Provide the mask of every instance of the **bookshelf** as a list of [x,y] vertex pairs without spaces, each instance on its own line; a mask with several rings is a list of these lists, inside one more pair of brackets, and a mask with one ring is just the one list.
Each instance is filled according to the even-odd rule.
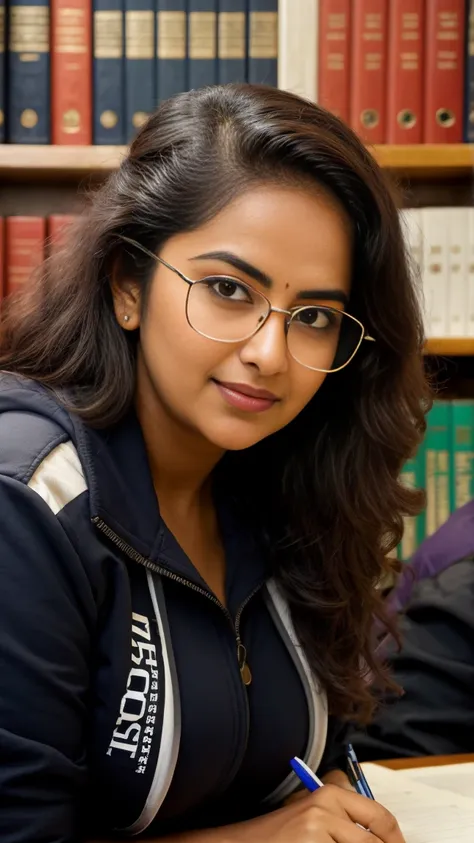
[[[104,177],[115,169],[126,154],[127,146],[70,146],[1,144],[0,149],[0,180],[7,180],[44,182],[58,177],[74,181],[87,176]],[[369,148],[381,166],[403,178],[418,179],[441,179],[471,175],[474,171],[474,145],[464,144],[421,144],[419,145],[382,145]]]
[[474,356],[474,337],[470,337],[454,338],[447,337],[445,338],[432,338],[428,339],[424,350],[425,354],[429,355],[457,357]]

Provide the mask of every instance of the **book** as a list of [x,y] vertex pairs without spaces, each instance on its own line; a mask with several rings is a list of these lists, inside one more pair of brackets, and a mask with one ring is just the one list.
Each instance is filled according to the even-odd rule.
[[468,288],[467,284],[468,242],[469,233],[467,209],[462,207],[444,208],[445,223],[447,227],[447,281],[448,303],[446,325],[446,336],[459,337],[467,337],[468,323]]
[[432,535],[448,518],[451,512],[451,485],[452,481],[451,454],[451,412],[450,401],[435,401],[427,416],[427,429],[424,446],[425,450],[425,480],[427,497],[426,520],[426,536]]
[[275,87],[278,83],[278,0],[248,0],[248,82],[266,84]]
[[465,0],[430,0],[426,7],[426,46],[424,124],[423,142],[428,143],[457,143],[462,141],[463,133],[464,73],[464,44]]
[[56,247],[63,245],[68,228],[74,220],[75,216],[71,214],[52,214],[47,219],[47,250],[50,255]]
[[5,276],[4,270],[5,266],[5,244],[4,223],[4,219],[0,216],[0,304],[5,292],[5,280],[4,276]]
[[278,87],[292,92],[313,102],[318,101],[318,92],[317,79],[318,74],[317,55],[319,18],[318,13],[318,0],[280,0],[278,18]]
[[387,91],[387,144],[417,144],[422,142],[423,92],[423,67],[425,22],[424,13],[424,0],[389,0]]
[[187,89],[187,33],[186,0],[158,0],[157,5],[157,100],[161,102]]
[[217,80],[219,84],[234,83],[246,83],[247,75],[246,59],[247,55],[247,0],[218,0],[218,35],[217,39],[218,47]]
[[125,121],[126,141],[130,142],[138,130],[146,121],[153,110],[156,102],[155,83],[156,79],[155,68],[155,0],[125,0]]
[[452,414],[451,427],[451,452],[452,460],[451,483],[451,512],[474,499],[474,400],[457,400],[450,401]]
[[188,87],[192,89],[215,84],[217,80],[217,0],[188,0]]
[[5,36],[6,28],[6,11],[5,0],[0,0],[0,143],[4,142],[5,138],[5,52],[6,40]]
[[26,283],[30,280],[33,272],[43,261],[46,230],[45,218],[34,216],[11,216],[6,218],[5,243],[5,286],[7,295],[14,294]]
[[94,144],[125,144],[124,64],[124,0],[93,0],[93,75],[94,95],[93,118],[93,134]]
[[421,209],[421,220],[423,235],[423,269],[422,273],[426,323],[425,327],[427,336],[438,337],[447,336],[448,295],[448,250],[447,229],[445,212],[443,208],[430,207]]
[[49,0],[12,0],[8,10],[8,49],[7,136],[9,142],[19,144],[49,144],[51,139],[50,126],[50,28]]
[[464,113],[464,142],[469,143],[474,143],[474,0],[468,0],[467,8],[466,35],[465,58],[465,90]]
[[[398,555],[401,561],[409,561],[424,538],[426,529],[425,520],[425,514],[423,511],[419,516],[404,517],[404,531],[398,551]],[[400,482],[407,487],[413,489],[423,489],[425,485],[425,462],[424,445],[422,444],[419,449],[417,455],[413,458],[407,461],[401,473]]]
[[388,5],[387,0],[353,0],[352,23],[352,46],[350,114],[350,122],[352,127],[367,144],[385,143],[386,127],[386,93]]
[[474,208],[467,208],[468,243],[467,272],[467,336],[474,337]]
[[318,52],[318,103],[348,123],[350,118],[350,54],[351,32],[351,5],[350,0],[319,0]]
[[51,0],[51,119],[52,141],[55,144],[91,145],[92,141],[92,80],[91,65],[92,59],[91,0]]

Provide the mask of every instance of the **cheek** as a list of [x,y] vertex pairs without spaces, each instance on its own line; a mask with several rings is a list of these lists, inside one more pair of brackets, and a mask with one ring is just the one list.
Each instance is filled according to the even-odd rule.
[[297,364],[298,368],[292,371],[290,398],[288,404],[290,410],[291,408],[292,417],[296,416],[311,400],[321,387],[327,377],[327,373],[315,372],[305,369]]

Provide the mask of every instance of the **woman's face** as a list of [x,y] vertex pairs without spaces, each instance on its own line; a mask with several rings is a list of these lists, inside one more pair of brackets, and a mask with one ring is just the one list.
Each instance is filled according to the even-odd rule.
[[[291,356],[288,350],[284,314],[273,313],[255,335],[244,341],[225,343],[202,337],[188,323],[185,310],[188,284],[172,271],[157,262],[144,315],[140,320],[139,292],[132,287],[126,292],[115,293],[115,305],[118,321],[127,329],[140,328],[140,349],[138,357],[138,400],[159,420],[163,415],[223,450],[244,449],[284,427],[295,418],[316,393],[327,375],[304,367]],[[287,310],[297,306],[322,304],[342,308],[341,300],[350,293],[351,263],[351,234],[348,220],[336,201],[320,190],[266,185],[250,190],[231,203],[209,222],[194,231],[177,235],[167,241],[159,256],[193,280],[219,275],[228,275],[266,294],[274,307]],[[256,401],[241,396],[247,387],[272,393],[273,399]]]

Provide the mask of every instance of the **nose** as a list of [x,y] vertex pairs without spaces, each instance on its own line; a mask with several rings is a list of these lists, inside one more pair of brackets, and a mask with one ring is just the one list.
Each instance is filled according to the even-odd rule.
[[256,367],[262,376],[269,376],[284,373],[288,370],[289,360],[289,355],[286,336],[285,318],[283,314],[273,312],[260,330],[242,345],[240,352],[241,362]]

